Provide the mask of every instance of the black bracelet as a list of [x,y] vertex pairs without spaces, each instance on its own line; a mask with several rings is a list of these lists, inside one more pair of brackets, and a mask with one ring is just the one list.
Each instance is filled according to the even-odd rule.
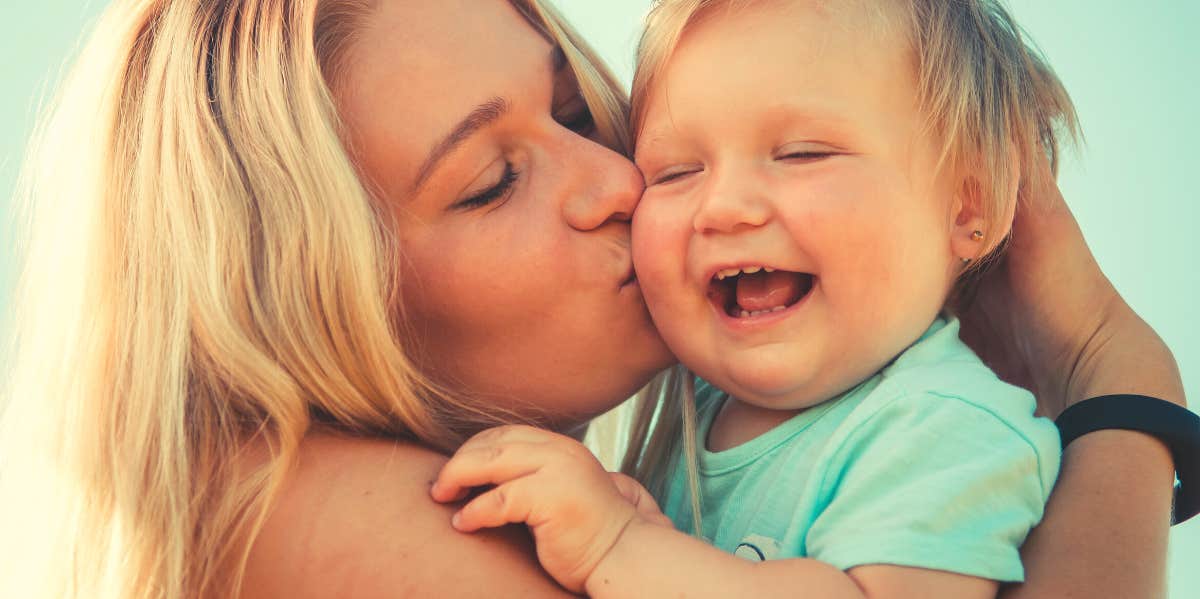
[[1110,395],[1085,400],[1066,409],[1056,420],[1061,436],[1063,448],[1082,435],[1099,430],[1112,429],[1139,431],[1155,437],[1167,445],[1171,452],[1178,482],[1175,486],[1174,505],[1172,524],[1180,524],[1200,512],[1200,416],[1178,405],[1159,399],[1138,395]]

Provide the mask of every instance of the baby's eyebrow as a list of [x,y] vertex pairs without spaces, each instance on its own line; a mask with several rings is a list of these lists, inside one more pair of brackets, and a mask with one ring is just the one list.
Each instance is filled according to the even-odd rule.
[[635,142],[634,157],[635,161],[640,157],[644,158],[644,155],[649,151],[663,151],[665,145],[669,147],[670,138],[668,132],[661,129],[651,130],[650,133],[640,135]]

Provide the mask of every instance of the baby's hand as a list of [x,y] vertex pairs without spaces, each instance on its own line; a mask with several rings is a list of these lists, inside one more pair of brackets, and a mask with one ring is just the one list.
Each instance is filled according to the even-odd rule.
[[464,499],[473,487],[496,485],[473,499],[453,516],[452,526],[464,532],[522,522],[527,524],[536,540],[538,557],[544,569],[566,589],[581,593],[589,576],[620,538],[627,525],[636,519],[670,526],[651,497],[639,483],[626,476],[607,472],[586,447],[571,438],[529,426],[506,426],[483,431],[466,442],[442,469],[430,492],[434,500],[444,503]]

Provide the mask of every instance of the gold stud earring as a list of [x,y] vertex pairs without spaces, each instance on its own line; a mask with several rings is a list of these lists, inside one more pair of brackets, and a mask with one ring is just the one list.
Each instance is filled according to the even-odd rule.
[[975,230],[971,235],[971,240],[977,242],[983,240],[984,236],[983,232],[979,230]]

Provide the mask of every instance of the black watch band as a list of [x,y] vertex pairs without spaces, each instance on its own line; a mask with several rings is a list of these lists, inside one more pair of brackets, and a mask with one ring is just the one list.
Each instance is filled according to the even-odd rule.
[[1168,446],[1171,452],[1178,481],[1175,487],[1174,507],[1172,525],[1183,522],[1200,512],[1200,416],[1178,405],[1159,399],[1138,395],[1110,395],[1085,400],[1066,409],[1056,420],[1064,450],[1070,442],[1087,433],[1107,429],[1116,429],[1138,431],[1154,436]]

